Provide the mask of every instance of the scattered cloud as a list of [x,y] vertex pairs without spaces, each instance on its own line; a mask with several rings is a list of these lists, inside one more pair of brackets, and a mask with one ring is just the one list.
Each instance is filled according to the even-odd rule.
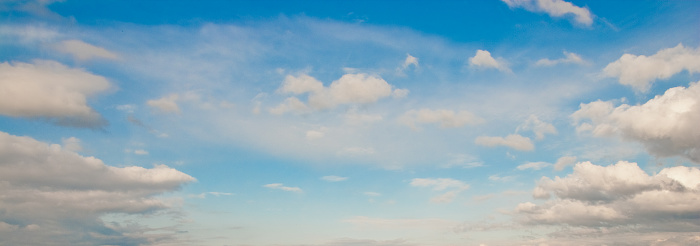
[[325,181],[333,182],[337,182],[344,181],[348,179],[348,177],[344,177],[332,175],[328,176],[323,176],[321,179]]
[[[0,216],[0,226],[10,230],[0,230],[0,236],[6,244],[24,244],[28,238],[41,242],[50,242],[71,245],[75,245],[89,241],[99,244],[110,244],[115,241],[125,242],[146,240],[143,235],[129,233],[128,228],[118,227],[104,223],[100,217],[109,213],[142,214],[168,209],[172,203],[156,197],[161,194],[179,189],[184,184],[195,181],[193,177],[164,165],[158,165],[149,169],[137,166],[121,167],[112,167],[93,157],[84,157],[70,150],[72,147],[44,143],[29,137],[22,137],[0,132],[0,180],[4,180],[0,186],[0,207],[4,208]],[[61,233],[62,237],[56,237],[56,233]]]
[[530,151],[534,150],[534,145],[530,139],[522,136],[518,134],[512,134],[505,137],[499,137],[481,136],[476,138],[475,141],[476,144],[489,147],[504,146],[517,150],[524,151]]
[[643,104],[633,106],[625,104],[615,107],[611,101],[597,101],[585,104],[581,104],[580,109],[571,115],[580,131],[590,131],[596,136],[618,136],[624,139],[642,143],[650,153],[661,157],[674,156],[682,156],[700,164],[700,129],[696,126],[700,119],[700,84],[696,82],[687,87],[677,87],[668,89],[663,95],[659,95]]
[[452,189],[445,193],[432,198],[430,201],[434,203],[448,203],[452,201],[458,194],[465,190],[469,189],[469,185],[464,183],[461,181],[448,178],[439,178],[435,179],[425,178],[415,178],[411,181],[410,185],[416,187],[432,187],[434,191],[442,191],[448,189]]
[[92,45],[79,40],[66,40],[54,46],[55,49],[60,52],[70,54],[76,59],[83,61],[97,58],[114,60],[120,57],[116,54],[103,48]]
[[262,187],[264,187],[272,189],[277,189],[285,191],[294,192],[299,192],[297,193],[303,192],[301,188],[297,187],[291,187],[285,186],[281,183],[270,183],[272,184],[267,184]]
[[564,51],[565,58],[555,59],[557,60],[552,60],[545,58],[538,60],[535,65],[538,66],[552,66],[560,64],[575,64],[584,65],[588,63],[577,54],[573,53]]
[[414,69],[418,69],[419,65],[419,63],[418,58],[415,57],[409,54],[408,53],[402,65],[398,68],[397,69],[397,73],[402,76],[404,76],[403,72],[407,70],[411,66],[413,66]]
[[147,105],[157,110],[158,112],[163,113],[175,113],[180,115],[181,111],[177,103],[177,102],[180,98],[181,97],[177,94],[170,94],[170,95],[163,97],[159,99],[148,100]]
[[539,170],[546,167],[551,166],[551,164],[546,162],[528,162],[515,167],[519,170],[524,170],[528,169]]
[[469,58],[469,62],[470,66],[474,67],[485,68],[492,68],[497,69],[503,72],[509,72],[511,71],[503,60],[499,58],[498,60],[492,57],[490,52],[485,50],[477,50],[477,51],[474,57]]
[[479,124],[485,121],[481,118],[468,111],[463,110],[458,112],[452,110],[442,109],[438,109],[434,110],[430,109],[421,109],[419,110],[410,110],[403,114],[398,120],[399,122],[408,126],[415,130],[421,129],[416,125],[419,124],[437,123],[443,128],[454,128],[461,127],[468,124],[473,125]]
[[544,138],[545,134],[556,134],[558,133],[556,129],[552,124],[545,122],[541,121],[538,117],[534,115],[530,115],[528,119],[521,125],[516,129],[516,133],[520,130],[531,131],[534,133],[537,140],[540,140]]
[[684,70],[690,73],[696,73],[700,72],[700,48],[688,48],[679,43],[676,47],[663,49],[650,56],[626,54],[622,55],[618,60],[607,65],[603,70],[604,75],[610,77],[617,77],[620,83],[626,85],[630,86],[639,91],[646,92],[654,81],[660,79],[666,79]]
[[516,8],[520,7],[532,12],[543,12],[552,17],[560,17],[569,15],[573,15],[576,22],[586,26],[591,26],[593,19],[591,12],[586,8],[579,7],[572,4],[572,3],[561,0],[501,0],[511,8]]
[[70,68],[58,62],[43,60],[36,60],[32,63],[15,62],[11,63],[0,63],[0,114],[15,117],[46,119],[55,124],[63,126],[94,128],[101,128],[107,125],[107,121],[98,113],[87,104],[87,98],[106,91],[112,87],[105,77],[98,76],[77,68]]
[[304,112],[309,106],[316,110],[331,109],[340,105],[353,104],[365,105],[374,103],[383,98],[391,96],[399,97],[407,95],[408,91],[404,89],[399,89],[393,90],[391,85],[378,76],[361,73],[354,74],[345,74],[339,79],[331,83],[329,87],[325,87],[323,83],[310,76],[304,74],[297,76],[290,75],[286,76],[282,86],[277,91],[281,93],[289,93],[299,95],[304,94],[308,94],[308,106],[300,100],[294,96],[289,98],[282,104],[270,110],[272,114],[281,114],[290,111]]

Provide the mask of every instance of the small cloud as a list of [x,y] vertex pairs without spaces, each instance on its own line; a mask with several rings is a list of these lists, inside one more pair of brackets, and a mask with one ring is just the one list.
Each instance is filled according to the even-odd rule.
[[71,138],[63,138],[62,141],[63,149],[68,150],[66,151],[78,152],[82,150],[82,147],[80,143],[81,141],[78,139],[74,137],[69,137]]
[[483,123],[484,120],[470,112],[463,110],[456,112],[452,110],[442,109],[433,110],[431,109],[423,109],[419,110],[410,110],[405,113],[399,118],[399,122],[410,127],[415,130],[421,129],[416,125],[419,124],[437,123],[443,128],[457,128],[468,124],[473,125]]
[[552,66],[560,64],[576,64],[583,65],[588,63],[577,54],[564,51],[565,58],[555,59],[557,60],[551,60],[546,58],[538,60],[535,65],[538,66]]
[[70,54],[75,58],[83,61],[97,58],[114,60],[119,58],[118,55],[103,48],[92,45],[79,40],[66,40],[54,46],[55,49],[60,52]]
[[344,181],[348,179],[348,177],[343,177],[332,175],[328,176],[323,176],[321,179],[325,181],[333,182],[337,182]]
[[565,156],[560,158],[559,158],[555,164],[553,166],[554,169],[558,171],[560,171],[564,169],[566,167],[572,165],[577,162],[577,157],[573,156]]
[[591,26],[593,19],[591,12],[586,8],[579,7],[572,4],[572,3],[561,0],[501,0],[511,8],[520,7],[532,12],[544,12],[553,17],[560,17],[569,15],[573,15],[576,22],[586,26]]
[[525,151],[530,151],[534,150],[534,145],[530,139],[517,134],[512,134],[505,137],[506,138],[500,137],[480,136],[475,139],[476,144],[489,147],[504,146],[512,148],[516,150]]
[[415,57],[409,54],[408,53],[402,65],[396,69],[398,74],[401,76],[405,76],[403,72],[407,70],[410,66],[413,66],[414,69],[417,69],[419,66],[418,58]]
[[539,170],[545,167],[551,166],[551,164],[550,163],[542,162],[530,162],[523,164],[516,167],[519,170],[524,170],[528,169]]
[[285,191],[294,192],[299,192],[297,193],[303,192],[301,188],[297,187],[289,187],[285,186],[281,183],[274,183],[270,184],[267,184],[262,187],[264,187],[272,189],[277,189]]
[[137,155],[148,155],[149,153],[148,151],[141,149],[136,149],[138,150],[133,150],[132,154],[133,153]]
[[180,114],[180,109],[177,103],[178,98],[179,100],[179,95],[177,94],[172,94],[170,95],[165,97],[159,98],[161,99],[149,100],[147,101],[147,105],[154,108],[158,111],[162,113],[173,113]]
[[116,109],[120,111],[122,111],[128,113],[134,113],[135,109],[136,111],[137,106],[132,104],[128,104],[124,105],[120,105],[116,106]]
[[506,63],[499,58],[499,60],[494,59],[489,51],[483,50],[477,50],[477,51],[474,57],[469,58],[469,62],[470,66],[474,67],[485,68],[492,68],[497,69],[503,72],[511,72],[509,68],[507,67]]
[[528,119],[521,125],[516,129],[516,133],[520,130],[526,130],[534,132],[537,140],[540,140],[544,138],[545,134],[556,134],[558,133],[555,127],[551,124],[540,120],[534,115],[530,115]]
[[448,178],[439,178],[435,179],[427,178],[415,178],[411,181],[410,185],[416,187],[433,187],[433,190],[438,191],[447,189],[452,188],[460,190],[465,190],[469,188],[469,185],[464,183],[461,181]]
[[515,180],[515,176],[506,176],[492,175],[488,177],[488,179],[493,181],[508,182]]

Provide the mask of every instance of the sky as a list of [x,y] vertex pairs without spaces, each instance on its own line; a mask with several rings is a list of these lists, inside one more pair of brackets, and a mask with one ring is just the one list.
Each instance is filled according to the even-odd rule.
[[0,245],[164,245],[339,246],[362,245],[402,246],[421,245],[700,245],[700,34],[700,1],[577,1],[549,0],[426,1],[113,1],[0,0]]

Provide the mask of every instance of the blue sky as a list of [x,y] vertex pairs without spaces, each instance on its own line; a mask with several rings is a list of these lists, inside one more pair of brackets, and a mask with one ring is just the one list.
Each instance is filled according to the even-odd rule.
[[700,1],[564,1],[560,0],[422,1],[0,1],[0,224],[0,245],[559,245],[698,245],[700,206],[700,83]]

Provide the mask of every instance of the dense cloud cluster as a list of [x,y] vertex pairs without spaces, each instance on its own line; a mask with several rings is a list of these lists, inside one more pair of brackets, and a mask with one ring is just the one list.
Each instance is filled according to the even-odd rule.
[[150,213],[170,207],[169,203],[155,196],[178,189],[183,184],[194,181],[193,177],[163,165],[158,165],[151,169],[134,166],[118,168],[106,165],[100,160],[93,157],[84,157],[59,145],[41,142],[29,137],[22,137],[0,132],[0,212],[0,237],[6,243],[18,245],[32,242],[37,243],[55,242],[59,244],[79,245],[94,242],[109,244],[114,240],[121,243],[148,240],[147,236],[137,233],[131,235],[118,226],[103,224],[100,216],[113,213],[138,214]]

